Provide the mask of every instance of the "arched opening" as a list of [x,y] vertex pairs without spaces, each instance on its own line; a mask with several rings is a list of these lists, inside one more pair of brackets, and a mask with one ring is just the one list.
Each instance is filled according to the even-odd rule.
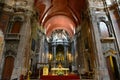
[[118,80],[120,80],[120,78],[118,68],[117,62],[115,57],[112,57],[114,68],[115,79]]
[[56,52],[56,57],[57,63],[61,63],[62,64],[64,60],[64,46],[62,45],[57,45]]
[[110,80],[119,80],[119,76],[118,67],[117,63],[116,58],[110,55],[111,56],[107,56],[106,59],[108,70],[110,78]]
[[101,21],[99,24],[99,31],[100,35],[102,38],[109,37],[109,33],[107,25],[105,22]]
[[4,67],[2,76],[2,80],[10,80],[13,70],[14,66],[14,58],[11,56],[7,56],[5,59]]
[[9,24],[9,26],[7,28],[7,32],[10,33],[19,33],[23,22],[22,23],[22,18],[16,17],[18,18],[14,18],[14,21],[10,21]]
[[[53,67],[58,67],[59,63],[62,67],[68,67],[68,65],[71,60],[71,54],[69,54],[67,53],[71,51],[69,50],[70,44],[69,45],[70,42],[70,38],[68,33],[66,33],[68,32],[62,29],[58,29],[54,31],[53,31],[50,37],[48,37],[48,42],[51,44],[49,45],[50,49],[48,49],[52,51],[48,51],[52,54],[49,54],[49,61],[52,61],[49,63],[53,62],[55,64],[51,67],[55,66]],[[69,61],[67,61],[68,58]]]

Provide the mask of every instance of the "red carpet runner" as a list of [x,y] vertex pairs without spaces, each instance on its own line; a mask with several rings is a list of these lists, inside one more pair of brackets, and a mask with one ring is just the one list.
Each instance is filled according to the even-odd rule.
[[54,75],[41,76],[40,80],[80,80],[79,76],[71,74],[70,75],[64,76],[52,76]]

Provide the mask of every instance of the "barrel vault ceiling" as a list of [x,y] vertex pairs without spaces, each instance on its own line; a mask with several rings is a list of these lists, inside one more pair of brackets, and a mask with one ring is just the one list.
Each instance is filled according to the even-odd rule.
[[46,33],[48,36],[55,30],[59,29],[63,29],[67,31],[70,36],[73,36],[75,28],[79,25],[80,25],[81,21],[81,16],[82,12],[86,9],[85,0],[35,0],[35,10],[36,10],[39,17],[39,23],[46,29]]

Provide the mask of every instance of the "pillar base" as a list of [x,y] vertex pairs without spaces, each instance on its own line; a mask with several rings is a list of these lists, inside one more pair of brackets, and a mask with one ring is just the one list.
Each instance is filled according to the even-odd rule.
[[108,71],[105,67],[105,69],[99,69],[95,70],[95,80],[110,80],[109,73],[108,75]]

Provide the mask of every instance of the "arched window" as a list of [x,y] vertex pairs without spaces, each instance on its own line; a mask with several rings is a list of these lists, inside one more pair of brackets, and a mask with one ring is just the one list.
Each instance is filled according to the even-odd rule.
[[108,28],[105,22],[101,21],[99,24],[99,29],[100,35],[102,38],[109,37],[109,33]]
[[14,21],[10,21],[8,26],[7,31],[9,33],[19,33],[23,22],[22,23],[22,18],[18,17],[13,19],[15,20]]
[[21,28],[22,22],[20,21],[15,21],[13,25],[12,26],[11,33],[19,33]]

